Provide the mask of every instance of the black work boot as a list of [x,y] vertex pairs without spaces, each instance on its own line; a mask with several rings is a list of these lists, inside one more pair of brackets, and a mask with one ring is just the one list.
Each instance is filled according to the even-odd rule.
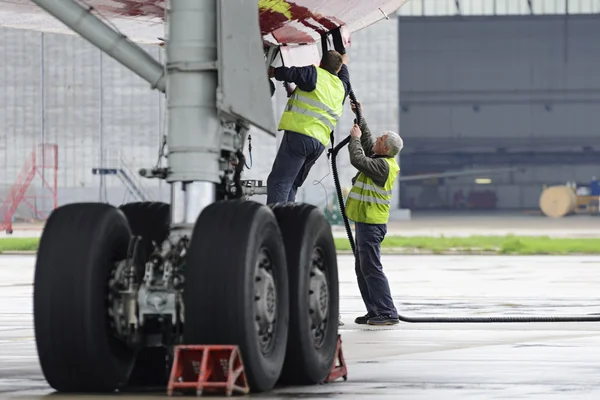
[[399,324],[399,320],[398,317],[394,318],[390,315],[382,314],[369,319],[368,319],[367,323],[370,325],[384,326],[387,325],[394,325]]
[[355,319],[355,323],[358,324],[365,325],[367,324],[369,319],[375,317],[375,315],[370,313],[368,313],[363,316],[360,316]]

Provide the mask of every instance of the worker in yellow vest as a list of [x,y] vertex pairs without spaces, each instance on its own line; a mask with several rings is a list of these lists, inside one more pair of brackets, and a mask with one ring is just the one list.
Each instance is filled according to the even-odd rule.
[[[374,141],[359,104],[363,116],[360,126],[355,124],[351,130],[351,138],[349,144],[350,162],[359,172],[353,179],[353,186],[348,196],[345,206],[348,219],[355,222],[357,256],[355,266],[359,289],[368,313],[355,319],[356,324],[382,325],[399,324],[398,313],[393,301],[389,285],[380,260],[380,246],[387,232],[387,223],[389,218],[393,187],[400,169],[396,161],[396,157],[403,147],[403,141],[397,133],[389,131],[385,132]],[[351,108],[356,112],[354,103]]]
[[348,56],[331,50],[323,55],[320,66],[288,67],[269,68],[269,78],[296,84],[296,88],[291,95],[279,123],[278,130],[283,130],[284,134],[270,173],[267,179],[267,204],[286,202],[294,202],[297,190],[303,184],[311,169],[330,142],[330,135],[342,115],[344,102],[349,90]]

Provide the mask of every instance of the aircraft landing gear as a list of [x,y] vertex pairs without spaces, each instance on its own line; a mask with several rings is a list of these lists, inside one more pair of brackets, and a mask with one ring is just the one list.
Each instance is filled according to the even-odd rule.
[[225,344],[239,347],[251,392],[271,390],[279,380],[301,383],[325,382],[336,354],[338,308],[337,267],[331,229],[322,212],[308,205],[270,207],[241,198],[264,191],[264,187],[243,181],[244,147],[251,124],[274,136],[277,131],[270,100],[272,91],[266,71],[277,49],[264,49],[256,3],[238,0],[180,0],[171,2],[167,18],[166,63],[161,65],[128,39],[119,35],[75,0],[32,1],[166,94],[168,130],[165,156],[168,166],[147,170],[144,177],[164,179],[171,187],[171,203],[131,203],[118,208],[104,204],[71,204],[57,208],[48,220],[40,241],[34,283],[34,309],[35,331],[42,370],[52,388],[64,392],[109,392],[136,384],[162,383],[170,371],[176,346]]
[[[183,245],[171,244],[167,236],[169,205],[162,203],[132,203],[118,208],[100,203],[71,204],[59,207],[51,214],[41,238],[36,265],[34,288],[34,317],[37,346],[43,372],[51,387],[62,392],[110,392],[130,386],[164,386],[170,371],[174,346],[178,344],[222,344],[239,346],[250,388],[254,393],[272,389],[276,383],[314,384],[326,381],[335,357],[338,331],[338,282],[336,253],[330,226],[322,212],[310,204],[283,204],[269,207],[255,202],[235,199],[218,201],[206,207],[196,221],[191,238],[181,238]],[[166,241],[150,251],[150,242]]]

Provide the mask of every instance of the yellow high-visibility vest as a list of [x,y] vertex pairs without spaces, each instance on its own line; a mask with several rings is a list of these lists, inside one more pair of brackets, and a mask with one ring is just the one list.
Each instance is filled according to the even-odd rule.
[[400,169],[395,158],[385,158],[389,165],[389,173],[384,187],[377,186],[371,178],[367,177],[364,173],[360,173],[348,195],[346,206],[346,214],[349,219],[355,222],[371,224],[386,224],[389,219],[392,191],[395,181]]
[[327,148],[330,141],[330,132],[333,131],[343,112],[343,103],[345,92],[344,85],[338,77],[317,66],[317,82],[315,90],[308,92],[296,88],[293,94],[288,100],[286,107],[277,129],[297,132],[315,138]]

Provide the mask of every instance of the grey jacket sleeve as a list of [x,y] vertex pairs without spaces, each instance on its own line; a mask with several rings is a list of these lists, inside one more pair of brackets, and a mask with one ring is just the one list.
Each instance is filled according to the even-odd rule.
[[360,126],[359,124],[362,134],[360,139],[361,145],[366,156],[369,157],[374,153],[372,149],[375,142],[373,139],[369,128],[363,116]]
[[368,157],[372,154],[372,147],[374,142],[364,119],[361,125],[361,130],[362,134],[360,139],[355,137],[350,137],[349,148],[350,162],[358,171],[363,173],[374,181],[375,184],[382,187],[384,186],[389,174],[389,166],[387,162],[384,158],[372,158]]

